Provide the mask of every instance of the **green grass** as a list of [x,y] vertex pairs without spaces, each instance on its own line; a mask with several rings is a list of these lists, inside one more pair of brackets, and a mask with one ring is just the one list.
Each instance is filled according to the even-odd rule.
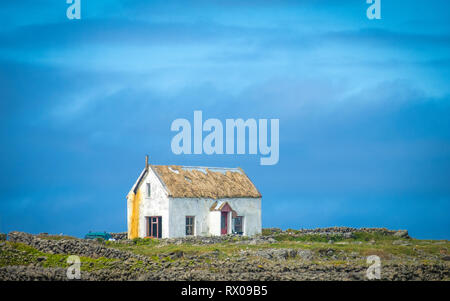
[[282,234],[277,234],[279,235],[275,235],[274,239],[278,241],[288,241],[309,242],[327,242],[331,240],[335,242],[337,241],[341,241],[345,240],[344,236],[340,235],[328,235],[328,236],[316,234],[309,234],[294,236],[296,235]]
[[253,245],[247,244],[237,244],[228,242],[215,244],[203,245],[196,245],[187,243],[179,245],[165,244],[161,244],[156,241],[151,241],[143,243],[129,244],[112,243],[107,246],[119,249],[133,252],[137,254],[148,256],[154,260],[158,260],[160,255],[181,251],[186,255],[200,255],[214,252],[218,252],[219,259],[232,256],[239,256],[239,252],[243,250],[254,250],[272,248],[309,249],[316,253],[322,250],[334,249],[334,254],[346,254],[355,253],[359,256],[378,255],[384,259],[419,257],[419,255],[426,256],[432,255],[439,256],[450,250],[450,243],[447,241],[440,245],[427,241],[412,239],[407,240],[411,245],[405,246],[392,244],[397,238],[375,233],[365,233],[362,235],[358,235],[350,239],[345,239],[341,236],[331,237],[333,241],[338,243],[329,244],[330,237],[326,237],[318,235],[289,236],[284,234],[275,237],[276,242]]
[[[352,238],[352,240],[359,241],[372,241],[370,240],[379,241],[386,241],[384,240],[391,241],[397,240],[401,239],[392,235],[388,235],[381,232],[370,232],[372,233],[364,232],[354,232]],[[406,240],[404,237],[402,240]]]
[[142,245],[146,245],[153,246],[159,244],[159,243],[158,239],[148,238],[136,238],[132,240],[134,244],[139,246]]

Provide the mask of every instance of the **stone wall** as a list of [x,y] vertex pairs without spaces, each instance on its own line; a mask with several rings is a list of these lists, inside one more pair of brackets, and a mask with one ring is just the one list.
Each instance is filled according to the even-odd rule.
[[[391,230],[384,228],[361,228],[339,227],[330,227],[328,228],[307,229],[293,230],[282,230],[278,228],[268,228],[264,229],[265,235],[257,235],[252,237],[248,237],[236,235],[212,236],[191,236],[179,238],[173,238],[159,239],[161,244],[181,244],[186,243],[203,245],[206,244],[214,244],[223,242],[241,244],[252,244],[275,243],[275,237],[280,234],[288,234],[293,236],[312,235],[319,235],[332,238],[333,236],[340,235],[344,238],[352,238],[354,233],[364,232],[369,233],[381,233],[385,235],[391,235],[400,238],[409,238],[408,230]],[[138,256],[131,253],[127,253],[116,249],[109,248],[95,241],[80,239],[52,239],[21,232],[10,232],[8,237],[10,241],[24,243],[44,252],[52,252],[56,254],[70,254],[91,257],[122,258],[126,259],[130,256]],[[127,232],[122,232],[118,233],[111,233],[111,236],[120,243],[128,244],[133,242],[127,239]],[[0,241],[2,236],[0,234]]]
[[53,254],[66,254],[82,256],[94,258],[104,257],[107,258],[115,258],[125,260],[132,258],[135,258],[144,261],[148,261],[147,257],[124,251],[107,247],[93,240],[85,240],[73,238],[74,239],[51,239],[38,237],[31,234],[20,232],[9,232],[9,242],[14,242],[26,244],[42,252]]
[[116,240],[126,240],[127,238],[127,232],[119,232],[117,233],[110,233],[111,237]]
[[264,233],[277,234],[285,234],[308,235],[313,235],[311,234],[320,235],[324,235],[328,236],[335,235],[342,235],[349,238],[355,233],[380,233],[384,235],[392,235],[398,237],[405,238],[409,238],[408,231],[406,230],[391,230],[384,228],[363,228],[341,227],[326,227],[328,228],[304,229],[294,230],[292,229],[282,230],[278,228],[268,228],[264,229]]

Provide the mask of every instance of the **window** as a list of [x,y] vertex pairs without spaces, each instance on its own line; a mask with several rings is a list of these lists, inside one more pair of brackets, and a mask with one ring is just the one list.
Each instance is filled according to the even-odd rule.
[[243,234],[243,216],[238,216],[234,218],[234,232],[237,234]]
[[194,216],[186,216],[186,235],[194,235]]
[[160,216],[150,216],[152,217],[147,217],[147,222],[148,226],[147,235],[148,236],[155,238],[161,238],[162,236],[162,217]]
[[147,183],[146,186],[147,197],[151,197],[151,184],[149,183]]

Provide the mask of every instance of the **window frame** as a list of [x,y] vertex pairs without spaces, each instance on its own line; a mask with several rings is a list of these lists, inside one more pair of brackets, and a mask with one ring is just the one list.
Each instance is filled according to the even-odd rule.
[[[194,236],[195,234],[195,216],[186,216],[185,219],[185,236]],[[188,230],[190,227],[190,233],[192,234],[188,234]],[[192,223],[188,224],[188,220],[192,221],[190,222]]]
[[[237,234],[243,235],[244,233],[244,216],[237,216],[233,218],[233,232]],[[236,222],[239,218],[240,221],[240,225],[241,231],[237,231],[236,228]]]
[[[145,237],[158,238],[162,238],[162,216],[148,216],[146,217],[147,223],[147,236]],[[153,233],[153,225],[156,225],[156,233]]]

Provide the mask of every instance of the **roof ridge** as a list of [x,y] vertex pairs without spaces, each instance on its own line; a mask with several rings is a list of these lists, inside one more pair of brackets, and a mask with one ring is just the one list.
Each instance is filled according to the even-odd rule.
[[220,169],[228,169],[239,170],[242,168],[238,167],[222,167],[204,166],[192,166],[186,165],[168,164],[167,165],[161,164],[151,164],[154,166],[177,166],[187,168],[195,168]]

